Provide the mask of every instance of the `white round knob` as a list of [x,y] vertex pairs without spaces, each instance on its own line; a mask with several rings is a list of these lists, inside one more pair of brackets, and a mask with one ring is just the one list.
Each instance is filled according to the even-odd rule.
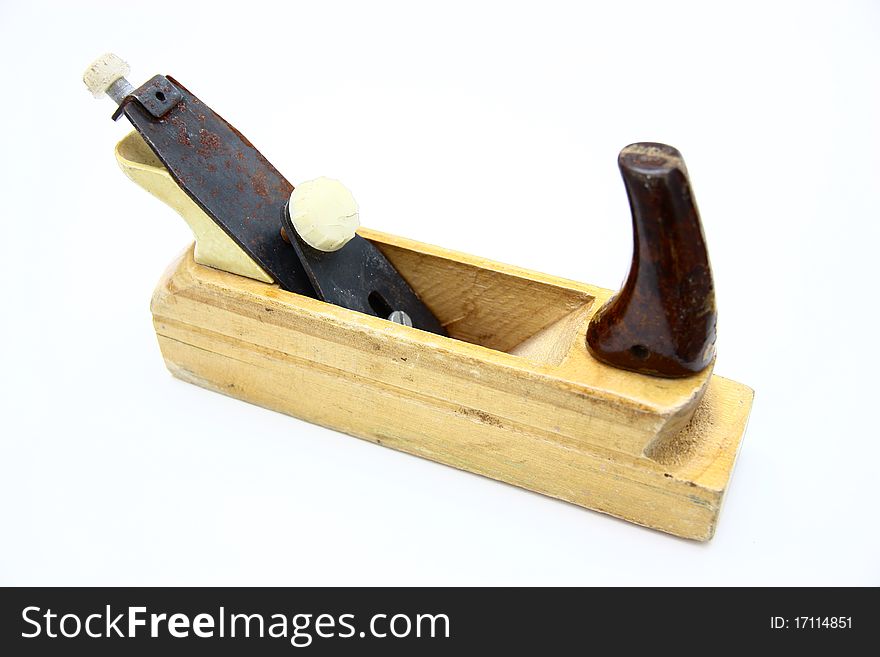
[[293,191],[288,208],[292,224],[301,238],[313,248],[326,252],[339,250],[353,238],[359,225],[358,206],[350,191],[339,180],[321,177],[299,184]]
[[94,61],[86,70],[83,76],[83,81],[95,98],[100,98],[114,82],[127,76],[130,71],[129,65],[117,55],[110,53],[106,53]]

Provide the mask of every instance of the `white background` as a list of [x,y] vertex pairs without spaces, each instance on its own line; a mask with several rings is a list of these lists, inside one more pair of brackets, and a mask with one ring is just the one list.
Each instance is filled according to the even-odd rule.
[[[29,3],[1,1],[0,8],[2,183],[0,584],[880,584],[877,280],[880,159],[880,3],[609,3],[332,3]],[[183,221],[120,174],[111,151],[129,126],[110,122],[111,101],[94,101],[80,82],[83,68],[104,51],[116,51],[130,62],[136,86],[155,73],[171,73],[246,134],[293,183],[326,174],[343,180],[359,201],[364,226],[616,289],[627,271],[631,248],[628,206],[615,161],[620,147],[649,139],[676,145],[686,157],[710,246],[720,313],[717,373],[747,383],[758,395],[716,538],[706,545],[685,541],[329,431],[179,382],[166,373],[152,328],[148,302],[161,272],[191,239]]]

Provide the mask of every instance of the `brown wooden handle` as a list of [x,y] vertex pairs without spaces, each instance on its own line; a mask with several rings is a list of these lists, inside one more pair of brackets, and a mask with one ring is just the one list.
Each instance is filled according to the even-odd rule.
[[714,358],[716,333],[716,311],[713,281],[703,232],[682,156],[674,147],[656,143],[637,143],[622,149],[618,161],[632,210],[634,245],[632,264],[624,286],[592,319],[587,332],[587,345],[596,358],[615,367],[667,377],[687,376],[705,368]]

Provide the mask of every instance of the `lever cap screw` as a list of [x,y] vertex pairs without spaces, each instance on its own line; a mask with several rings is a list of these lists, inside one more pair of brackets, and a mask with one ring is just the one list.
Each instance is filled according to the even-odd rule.
[[355,236],[355,232],[359,225],[358,206],[350,191],[339,180],[321,177],[317,179],[298,184],[292,193],[289,206],[290,220],[300,237],[313,248],[327,252],[339,250]]

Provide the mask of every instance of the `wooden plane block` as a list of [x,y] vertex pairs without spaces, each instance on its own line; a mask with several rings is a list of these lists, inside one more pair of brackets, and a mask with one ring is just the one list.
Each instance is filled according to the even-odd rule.
[[711,374],[711,368],[685,379],[662,379],[611,368],[590,357],[583,338],[590,318],[612,292],[363,229],[358,232],[379,247],[442,322],[453,338],[438,336],[280,290],[275,286],[196,264],[191,247],[170,266],[154,293],[151,308],[162,354],[171,373],[185,381],[381,444],[687,538],[711,539],[749,413],[753,392],[747,387]]

